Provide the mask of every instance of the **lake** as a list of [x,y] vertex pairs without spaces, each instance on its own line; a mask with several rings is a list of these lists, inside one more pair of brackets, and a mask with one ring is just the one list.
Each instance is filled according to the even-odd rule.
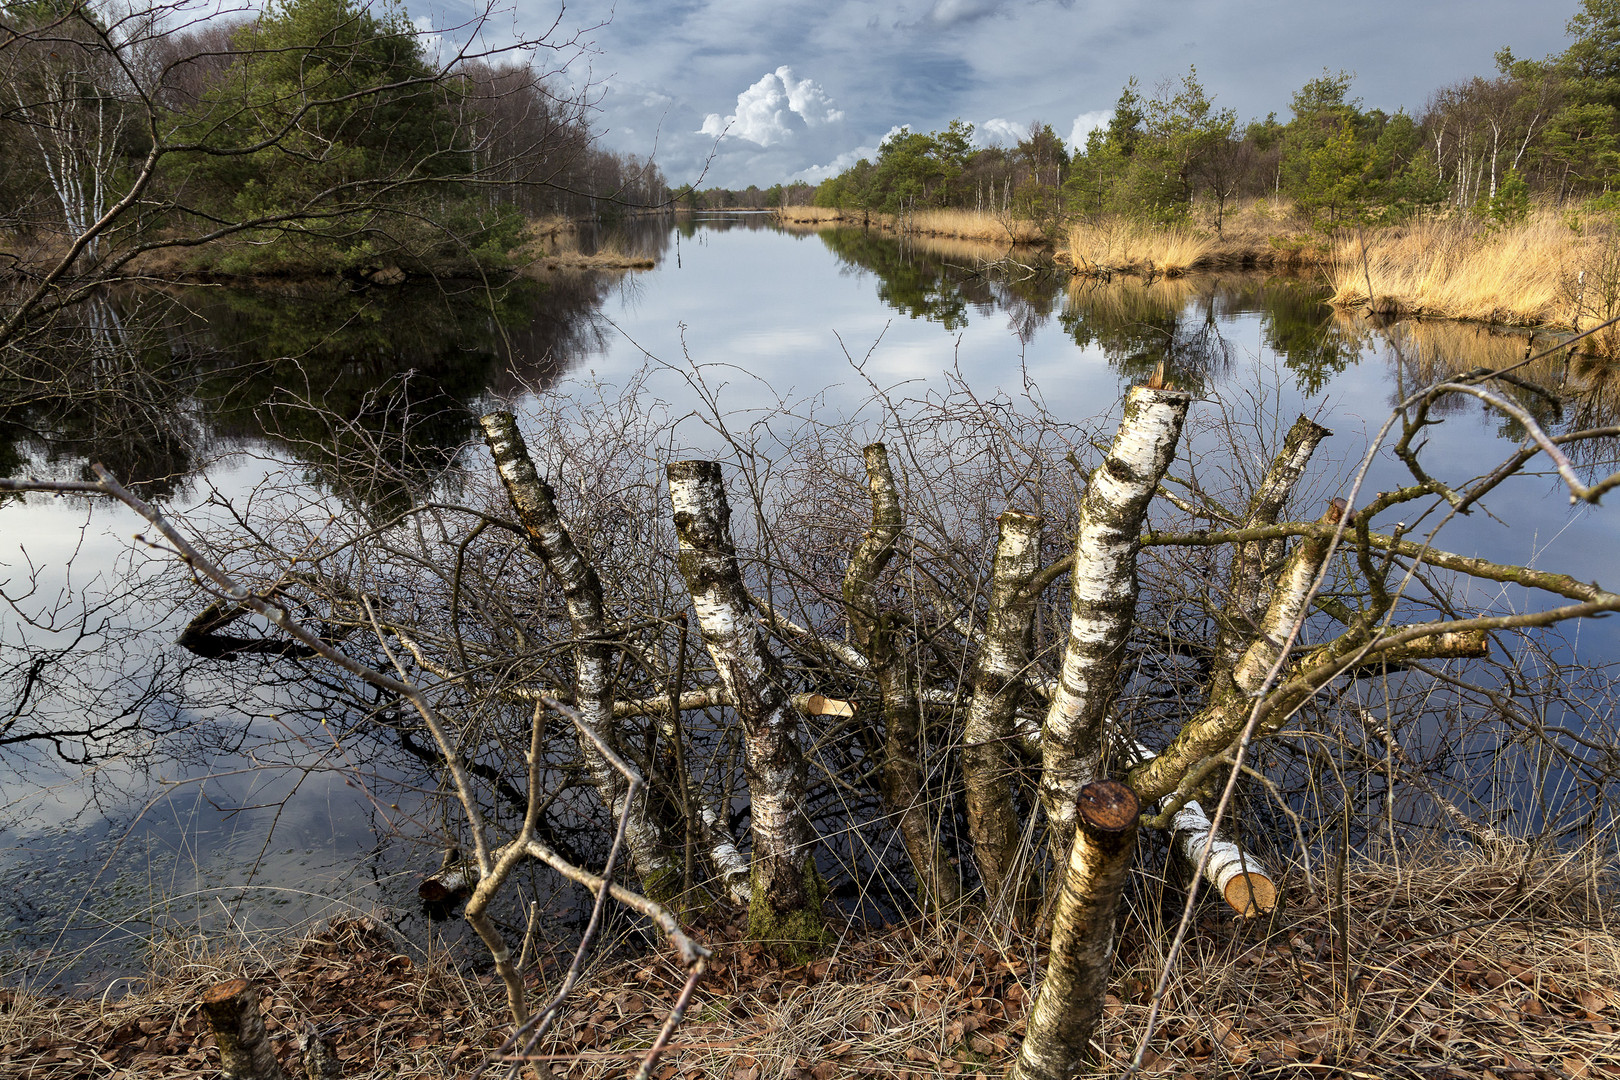
[[[1281,431],[1302,411],[1335,431],[1310,471],[1301,517],[1342,489],[1396,400],[1445,373],[1512,363],[1553,339],[1488,326],[1403,322],[1380,326],[1326,307],[1317,282],[1238,275],[1079,283],[1028,253],[859,232],[784,232],[766,215],[731,214],[639,223],[611,240],[658,259],[650,272],[517,283],[494,294],[467,285],[178,287],[101,298],[77,335],[98,392],[94,409],[41,402],[0,414],[0,464],[12,475],[74,476],[97,460],[181,519],[227,527],[261,482],[309,483],[306,514],[387,513],[404,498],[393,476],[433,476],[448,463],[478,461],[474,419],[494,403],[513,399],[520,414],[541,395],[614,402],[630,388],[667,419],[661,457],[701,456],[717,449],[716,410],[767,454],[781,448],[770,419],[781,414],[881,432],[886,408],[942,401],[966,387],[982,401],[1030,402],[1079,429],[1110,435],[1125,388],[1160,368],[1199,396],[1178,462],[1243,452],[1243,425]],[[226,671],[171,644],[197,607],[167,556],[130,542],[141,523],[121,508],[32,495],[0,504],[0,576],[13,603],[0,612],[0,670],[11,702],[0,734],[49,729],[54,738],[0,743],[0,869],[13,884],[0,902],[0,981],[48,985],[137,974],[153,948],[183,953],[210,941],[245,940],[336,911],[368,911],[415,943],[464,931],[415,899],[417,876],[437,865],[432,774],[401,745],[376,746],[336,736],[335,696],[286,678],[271,658],[240,658]],[[1516,478],[1444,534],[1449,549],[1598,579],[1611,569],[1618,530],[1613,510],[1569,507],[1555,476],[1540,472]],[[1481,474],[1512,452],[1518,432],[1473,401],[1428,432],[1427,466],[1457,481]],[[1522,400],[1552,427],[1613,424],[1613,390],[1605,364],[1558,355],[1526,370],[1561,393],[1560,412],[1532,393]],[[565,923],[578,911],[578,895],[538,871],[525,882],[520,904]],[[1606,622],[1569,633],[1584,662],[1612,662],[1617,641]],[[355,472],[339,482],[317,481],[311,467],[381,453],[396,472]],[[1400,466],[1386,450],[1372,462],[1368,492],[1402,483]],[[1578,809],[1541,803],[1531,822],[1562,822]],[[1520,605],[1523,594],[1506,588],[1490,600]],[[1583,464],[1613,465],[1612,444]]]

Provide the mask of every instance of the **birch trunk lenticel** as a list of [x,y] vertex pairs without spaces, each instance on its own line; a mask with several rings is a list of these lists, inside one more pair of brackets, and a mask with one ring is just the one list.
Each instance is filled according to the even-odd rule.
[[1024,693],[1024,679],[1030,666],[1031,637],[1037,598],[1026,589],[1039,568],[1042,517],[1009,509],[1000,515],[984,635],[972,678],[972,692],[963,736],[962,767],[968,823],[988,909],[995,910],[1006,901],[1017,903],[1022,883],[1013,880],[1022,828],[1012,797],[1009,750],[1013,736],[1013,718]]
[[[479,420],[500,476],[533,550],[563,593],[574,639],[575,705],[584,724],[616,746],[611,673],[612,649],[600,578],[576,546],[558,514],[553,491],[539,476],[511,413],[496,412]],[[674,858],[674,842],[651,816],[644,792],[630,804],[624,837],[645,895],[659,904],[673,900],[681,889],[681,864]],[[629,789],[625,777],[608,762],[590,739],[580,732],[578,744],[598,794],[617,819],[625,812]]]
[[1075,834],[1062,887],[1053,912],[1051,943],[1044,977],[1027,1021],[1027,1031],[1012,1076],[1013,1080],[1069,1080],[1095,1061],[1089,1042],[1103,1010],[1104,995],[1114,953],[1114,923],[1134,853],[1140,805],[1133,793],[1118,781],[1102,780],[1084,786],[1076,799]]
[[867,657],[881,693],[885,755],[879,780],[886,811],[895,819],[917,876],[920,902],[937,910],[955,902],[960,896],[960,882],[938,840],[939,831],[927,808],[917,752],[922,730],[922,718],[915,671],[904,646],[905,636],[878,608],[876,582],[893,556],[904,528],[904,518],[885,446],[876,442],[863,449],[872,511],[871,525],[850,556],[843,585],[843,599],[851,643]]
[[1137,599],[1136,558],[1148,505],[1172,458],[1192,396],[1184,391],[1150,386],[1134,386],[1127,394],[1122,422],[1104,462],[1092,472],[1081,504],[1072,575],[1070,628],[1059,680],[1043,724],[1041,796],[1052,833],[1052,851],[1065,852],[1074,828],[1075,800],[1081,787],[1097,779],[1105,720],[1117,695],[1119,670]]
[[679,547],[678,566],[690,594],[704,644],[734,705],[741,725],[753,837],[750,935],[756,939],[788,941],[795,950],[821,941],[825,933],[812,866],[814,837],[804,809],[807,775],[800,739],[802,721],[783,686],[779,661],[770,651],[750,611],[729,527],[730,514],[718,462],[677,460],[666,467]]

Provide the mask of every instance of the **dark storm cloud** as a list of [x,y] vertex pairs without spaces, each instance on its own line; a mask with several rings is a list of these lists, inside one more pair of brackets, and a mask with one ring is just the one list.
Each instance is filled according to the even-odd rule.
[[[1064,135],[1091,126],[1111,107],[1127,77],[1136,75],[1146,93],[1195,64],[1206,89],[1245,120],[1276,112],[1286,119],[1291,93],[1324,70],[1355,72],[1352,92],[1370,106],[1419,112],[1435,89],[1475,75],[1494,76],[1493,53],[1505,44],[1522,56],[1541,56],[1564,47],[1563,28],[1578,0],[1531,4],[1518,0],[1368,0],[1352,6],[1311,0],[1046,0],[826,0],[764,4],[751,0],[578,0],[565,13],[572,27],[611,20],[588,35],[596,50],[589,67],[602,92],[599,126],[608,147],[645,156],[657,141],[657,159],[673,184],[702,177],[705,185],[767,184],[801,174],[813,179],[873,151],[889,131],[903,124],[919,130],[939,129],[958,116],[1005,138],[1038,118]],[[802,114],[793,108],[783,68],[795,82],[816,87],[815,107]],[[515,18],[532,33],[549,24],[556,11],[525,5]],[[746,118],[717,142],[712,118]],[[744,130],[771,136],[763,143],[743,137]]]

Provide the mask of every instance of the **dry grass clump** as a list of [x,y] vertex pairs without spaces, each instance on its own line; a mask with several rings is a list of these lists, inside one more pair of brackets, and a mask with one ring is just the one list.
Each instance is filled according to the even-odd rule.
[[809,206],[783,206],[776,208],[775,214],[778,222],[784,225],[826,225],[842,223],[859,219],[859,214],[852,215],[836,208]]
[[[1236,921],[1218,900],[1206,904],[1171,981],[1144,1062],[1146,1075],[1197,1078],[1363,1076],[1411,1080],[1620,1078],[1620,938],[1613,927],[1611,864],[1588,854],[1537,857],[1529,845],[1510,841],[1491,851],[1451,851],[1355,865],[1289,885],[1290,905],[1270,924]],[[1041,969],[1041,947],[970,912],[952,920],[847,936],[827,958],[785,967],[758,945],[741,942],[741,919],[704,932],[716,955],[655,1076],[660,1080],[830,1080],[841,1077],[1001,1076],[1014,1058]],[[375,926],[352,919],[294,945],[262,975],[244,958],[180,964],[121,1002],[0,998],[0,1061],[18,1078],[193,1076],[212,1065],[193,1002],[217,978],[255,972],[266,989],[273,1033],[284,1040],[306,1021],[336,1026],[347,1078],[469,1076],[501,1038],[502,1003],[494,985],[404,957]],[[628,1075],[654,1037],[682,977],[659,953],[590,974],[538,1052],[553,1076],[582,1080]],[[1115,977],[1098,1040],[1103,1075],[1121,1075],[1143,1035],[1153,991],[1181,902],[1174,890],[1146,881],[1122,923]]]
[[906,215],[900,227],[909,232],[998,243],[1035,244],[1044,242],[1045,238],[1038,224],[1033,221],[961,209],[920,210]]
[[1572,284],[1593,256],[1594,240],[1571,229],[1550,210],[1543,209],[1516,225],[1495,230],[1468,219],[1453,219],[1374,231],[1364,237],[1346,236],[1336,244],[1330,279],[1334,305],[1370,305],[1375,311],[1522,324],[1567,327],[1575,324],[1577,296]]
[[527,277],[540,278],[557,272],[644,269],[654,268],[656,261],[649,256],[627,254],[612,242],[601,245],[594,253],[586,254],[581,251],[579,227],[574,220],[559,215],[529,221],[525,226],[520,244],[509,253],[519,273]]
[[1080,222],[1070,227],[1065,245],[1057,256],[1072,266],[1076,273],[1088,276],[1107,276],[1118,273],[1174,276],[1194,270],[1215,245],[1209,236],[1185,227],[1158,228],[1121,218],[1092,222]]

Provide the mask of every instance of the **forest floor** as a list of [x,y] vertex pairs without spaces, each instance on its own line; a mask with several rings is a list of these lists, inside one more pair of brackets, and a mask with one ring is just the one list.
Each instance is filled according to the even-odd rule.
[[[1238,921],[1217,903],[1203,905],[1162,1001],[1157,1028],[1142,1059],[1142,1075],[1181,1078],[1321,1077],[1522,1080],[1620,1079],[1620,940],[1607,866],[1582,857],[1546,858],[1518,848],[1493,856],[1453,851],[1419,861],[1360,862],[1324,879],[1295,873],[1284,913],[1271,923]],[[246,975],[258,981],[285,1064],[296,1067],[295,1034],[311,1023],[334,1034],[346,1078],[471,1077],[492,1058],[503,1038],[501,986],[470,957],[424,956],[367,920],[349,917],[269,951],[168,958],[129,996],[42,997],[16,992],[0,994],[0,1060],[13,1080],[215,1076],[218,1061],[196,1001],[214,981]],[[685,1021],[652,1074],[660,1080],[813,1080],[1002,1075],[1014,1057],[1041,968],[1042,950],[1033,938],[990,926],[970,909],[956,918],[848,934],[826,959],[785,967],[758,944],[741,943],[741,915],[699,927],[715,954]],[[544,1072],[579,1079],[631,1075],[680,987],[679,970],[654,947],[631,959],[620,959],[590,968],[537,1053]],[[1153,991],[1181,905],[1173,889],[1156,896],[1144,882],[1122,922],[1116,971],[1099,1040],[1103,1076],[1122,1076],[1145,1030]],[[561,963],[533,977],[532,998],[543,1002],[561,977]]]

